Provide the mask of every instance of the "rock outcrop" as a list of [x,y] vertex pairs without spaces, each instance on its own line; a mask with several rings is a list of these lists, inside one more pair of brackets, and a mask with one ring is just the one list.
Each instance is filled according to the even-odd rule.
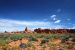
[[41,33],[75,33],[75,29],[45,29],[37,28],[39,29],[34,29],[34,32]]

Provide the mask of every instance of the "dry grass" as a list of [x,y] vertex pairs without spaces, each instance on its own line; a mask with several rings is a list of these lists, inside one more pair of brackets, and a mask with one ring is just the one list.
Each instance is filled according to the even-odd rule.
[[[72,50],[75,49],[74,41],[73,43],[71,40],[70,44],[65,43],[70,41],[69,40],[64,42],[63,44],[62,42],[62,38],[65,38],[66,36],[66,34],[59,34],[61,35],[57,34],[49,34],[43,33],[45,34],[32,33],[26,34],[20,33],[18,34],[14,34],[10,35],[8,34],[4,34],[0,35],[0,50],[6,50],[4,49],[9,50],[10,48],[10,50],[14,49],[12,50],[22,50],[20,49],[25,50],[61,50],[59,49],[70,50],[68,49]],[[22,43],[26,45],[26,47],[25,48],[21,48],[20,45]],[[72,40],[72,38],[69,39]],[[72,46],[72,44],[73,44],[73,45]]]

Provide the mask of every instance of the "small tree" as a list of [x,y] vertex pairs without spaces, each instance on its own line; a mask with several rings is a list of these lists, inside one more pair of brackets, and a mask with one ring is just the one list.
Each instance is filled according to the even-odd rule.
[[3,32],[6,33],[7,33],[7,31]]

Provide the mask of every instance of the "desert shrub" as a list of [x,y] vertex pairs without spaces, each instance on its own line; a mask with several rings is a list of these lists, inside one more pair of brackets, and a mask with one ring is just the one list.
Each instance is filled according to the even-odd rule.
[[10,48],[7,50],[20,50],[20,47],[18,46]]
[[42,45],[42,50],[45,50],[46,46],[44,45]]
[[7,50],[8,46],[7,44],[6,44],[2,46],[2,50]]
[[44,38],[48,39],[52,38],[49,36],[44,36]]
[[27,48],[27,45],[24,43],[22,43],[18,46],[21,48]]
[[6,40],[7,39],[10,37],[9,34],[0,34],[0,39]]
[[45,38],[43,40],[42,38],[41,44],[43,44],[47,42],[49,42],[49,40]]
[[68,49],[72,49],[73,48],[73,44],[69,44],[68,47]]
[[66,40],[67,42],[70,37],[70,35],[60,35],[60,38],[62,41],[63,44]]
[[8,43],[7,42],[6,40],[0,39],[0,46],[4,46]]
[[29,38],[33,35],[29,34],[25,34],[24,38],[25,36],[25,38]]
[[39,34],[34,35],[37,37],[35,38],[42,38],[46,35]]
[[31,36],[29,37],[29,41],[37,41],[37,39],[35,37]]
[[20,38],[16,36],[11,36],[10,39],[16,41],[14,40],[18,40]]
[[14,34],[10,36],[10,39],[13,40],[18,40],[23,38],[25,36],[21,34]]
[[50,39],[54,39],[59,38],[59,35],[57,34],[50,34],[46,36],[45,37],[45,38]]
[[2,48],[2,50],[6,50],[6,48]]
[[31,47],[32,46],[32,42],[28,42],[27,45],[27,47]]
[[58,49],[61,50],[65,50],[62,48]]

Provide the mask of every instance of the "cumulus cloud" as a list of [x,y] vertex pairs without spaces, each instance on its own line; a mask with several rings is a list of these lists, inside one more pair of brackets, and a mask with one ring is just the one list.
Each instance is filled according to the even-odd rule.
[[[43,21],[23,21],[17,20],[5,19],[0,19],[0,32],[3,31],[1,32],[8,31],[19,31],[24,30],[26,26],[30,29],[33,30],[31,29],[38,28],[44,28],[57,29],[64,28],[64,26],[63,25],[55,24],[53,23],[60,23],[62,21],[60,20],[55,20],[55,22],[52,22],[48,21],[50,22],[46,21],[47,22]],[[73,28],[75,28],[74,26]]]
[[56,15],[52,15],[49,17],[54,18],[56,17]]
[[8,24],[6,26],[10,25],[11,27],[13,24],[18,25],[39,25],[43,24],[44,25],[49,23],[47,22],[37,21],[33,22],[35,21],[22,21],[14,20],[4,19],[0,19],[0,23],[1,25],[6,24]]
[[57,20],[56,15],[51,15],[51,19],[54,21]]
[[57,18],[53,18],[54,21],[58,19]]
[[61,21],[62,20],[57,20],[53,23],[60,23]]
[[49,22],[37,21],[22,21],[16,20],[4,19],[0,19],[0,31],[6,31],[4,30],[9,31],[11,31],[22,30],[27,26],[31,28],[33,28],[36,27],[34,28],[38,27],[42,27],[49,26],[51,24]]

